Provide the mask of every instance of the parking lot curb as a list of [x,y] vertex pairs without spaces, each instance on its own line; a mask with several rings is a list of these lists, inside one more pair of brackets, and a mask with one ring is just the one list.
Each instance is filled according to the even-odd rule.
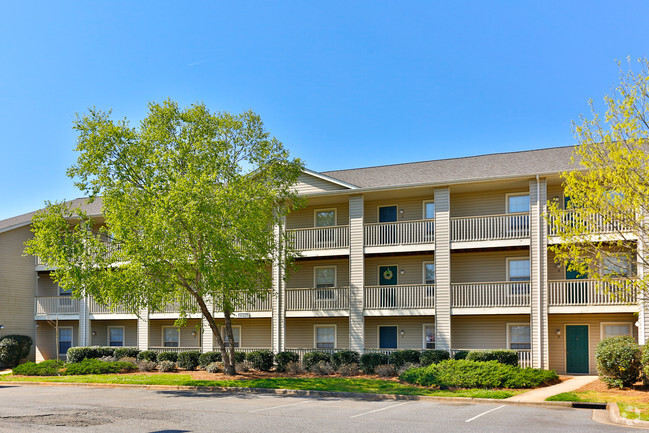
[[614,423],[627,426],[638,427],[646,429],[649,429],[649,421],[640,420],[636,419],[632,419],[626,418],[621,416],[617,403],[607,403],[607,411],[609,416],[609,420]]
[[503,404],[513,406],[528,406],[553,408],[572,407],[572,403],[563,401],[529,402],[508,401],[504,399],[428,396],[385,394],[329,391],[280,389],[264,388],[236,387],[201,386],[159,385],[133,384],[113,384],[91,383],[59,382],[4,381],[0,381],[0,387],[7,385],[61,386],[69,386],[97,388],[145,389],[159,391],[186,391],[215,392],[237,394],[245,393],[254,394],[270,394],[288,396],[317,397],[335,397],[359,399],[368,401],[379,400],[409,400],[487,404]]

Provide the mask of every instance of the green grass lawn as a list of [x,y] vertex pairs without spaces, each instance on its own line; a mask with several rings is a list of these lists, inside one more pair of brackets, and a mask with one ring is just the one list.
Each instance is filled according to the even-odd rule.
[[633,419],[637,419],[649,421],[649,404],[643,401],[639,401],[633,398],[611,393],[592,391],[585,391],[579,392],[575,391],[558,394],[547,398],[546,401],[560,401],[583,402],[591,402],[606,403],[613,402],[617,403],[620,410],[620,415],[626,418]]
[[160,385],[237,387],[327,391],[429,396],[458,397],[485,398],[504,399],[523,392],[518,390],[489,390],[477,389],[455,390],[437,390],[403,384],[392,381],[376,379],[330,378],[275,378],[228,380],[194,380],[187,374],[124,375],[116,374],[102,375],[29,377],[11,375],[0,377],[0,381],[62,382],[71,383],[133,384]]

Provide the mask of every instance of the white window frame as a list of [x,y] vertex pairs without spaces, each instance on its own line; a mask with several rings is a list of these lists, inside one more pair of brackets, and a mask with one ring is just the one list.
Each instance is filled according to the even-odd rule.
[[71,337],[70,342],[70,348],[75,347],[74,344],[74,327],[72,326],[58,326],[56,332],[58,333],[57,338],[57,342],[58,342],[56,350],[58,356],[64,355],[66,354],[60,353],[60,341],[61,343],[60,335],[60,331],[63,329],[70,329],[70,333]]
[[317,270],[320,269],[329,268],[333,268],[334,270],[334,284],[333,288],[337,287],[337,265],[323,265],[319,266],[314,266],[313,269],[313,288],[317,289]]
[[168,325],[164,325],[162,326],[161,345],[163,347],[175,347],[173,346],[165,346],[165,329],[169,328],[176,329],[178,333],[178,348],[181,347],[181,335],[180,328],[173,326]]
[[426,215],[426,206],[428,203],[432,203],[434,206],[434,200],[424,200],[422,203],[422,220],[428,220],[435,219],[435,215],[434,214],[432,218],[427,218]]
[[[505,196],[506,200],[505,201],[505,214],[520,214],[529,213],[531,210],[531,200],[530,193],[528,192],[521,192],[517,193],[506,193]],[[517,212],[510,212],[509,209],[509,201],[510,197],[516,197],[519,196],[528,196],[529,200],[529,205],[530,209],[527,210],[529,211]]]
[[605,337],[605,326],[608,325],[628,325],[629,329],[629,334],[627,335],[635,339],[633,331],[633,326],[635,325],[631,322],[601,322],[600,325],[600,341],[608,337]]
[[521,291],[522,287],[518,288],[519,290],[511,284],[509,287],[508,295],[513,297],[518,296],[525,296],[529,294],[531,289],[531,258],[528,256],[520,256],[516,257],[506,257],[506,281],[511,282],[509,271],[510,273],[510,262],[520,260],[527,260],[529,263],[529,271],[530,279],[523,281],[517,281],[520,283],[527,283],[528,285],[526,291]]
[[[512,322],[506,324],[506,345],[507,349],[512,350],[531,350],[532,338],[531,331],[532,331],[530,322]],[[512,326],[525,326],[529,327],[530,331],[530,349],[512,349],[511,347],[511,343],[510,339],[511,335],[510,328]]]
[[376,348],[380,349],[380,328],[383,327],[396,327],[397,329],[397,346],[396,350],[400,348],[400,338],[399,325],[395,324],[384,324],[380,325],[377,325]]
[[[112,347],[125,347],[126,334],[125,331],[125,326],[114,326],[110,325],[112,326],[107,326],[107,346]],[[122,332],[122,345],[120,346],[111,346],[110,336],[110,332],[111,328],[121,328]]]
[[72,290],[66,290],[61,286],[57,284],[58,294],[59,297],[68,297],[68,298],[72,296]]
[[[424,298],[432,298],[435,296],[434,293],[435,282],[431,283],[427,283],[426,280],[426,265],[431,264],[435,267],[435,262],[433,261],[423,261],[422,264],[422,284],[426,286],[432,285],[433,286],[432,293],[429,292],[428,287],[426,290],[424,294]],[[436,266],[435,268],[435,278],[436,276]]]
[[[619,275],[617,278],[632,278],[635,276],[634,271],[633,261],[632,257],[628,254],[621,255],[618,257],[624,256],[628,266],[626,269],[622,269],[628,272],[628,274],[616,274]],[[602,275],[607,276],[612,276],[615,274],[612,272],[608,272],[610,271],[606,266],[606,261],[609,256],[604,255],[600,262],[600,271]]]
[[[432,350],[436,348],[436,347],[432,349],[428,349],[426,346],[427,342],[426,341],[426,327],[432,327],[433,329],[433,333],[435,337],[435,341],[436,339],[436,327],[435,323],[423,323],[422,326],[422,348],[426,350]],[[436,345],[436,340],[434,344]]]
[[[333,328],[334,330],[334,345],[333,349],[336,349],[338,347],[337,342],[337,324],[314,324],[313,327],[313,339],[314,343],[313,347],[318,349],[317,333],[317,329],[320,328]],[[328,348],[324,348],[322,349],[326,349]]]
[[[330,227],[334,227],[338,225],[337,215],[337,208],[325,208],[321,209],[314,209],[314,228],[319,227],[323,228]],[[332,226],[317,226],[317,214],[320,212],[329,212],[331,211],[335,212],[334,213],[334,225]]]
[[[231,326],[233,330],[233,336],[234,334],[234,329],[238,329],[239,336],[239,340],[238,341],[234,340],[236,341],[234,342],[239,344],[235,346],[235,348],[239,348],[243,347],[242,344],[242,329],[241,325],[231,325]],[[225,331],[225,327],[222,327],[222,338],[227,347],[229,347],[229,342],[225,341],[226,336]]]
[[397,217],[395,222],[398,222],[400,214],[399,213],[399,205],[397,204],[387,204],[383,205],[377,205],[376,222],[379,223],[380,221],[380,209],[386,207],[396,207],[397,213]]
[[506,260],[506,281],[513,281],[510,278],[509,269],[510,271],[509,265],[511,261],[515,261],[526,260],[530,263],[530,269],[529,267],[530,275],[530,280],[526,280],[531,282],[531,260],[530,256],[519,256],[517,257],[507,257]]

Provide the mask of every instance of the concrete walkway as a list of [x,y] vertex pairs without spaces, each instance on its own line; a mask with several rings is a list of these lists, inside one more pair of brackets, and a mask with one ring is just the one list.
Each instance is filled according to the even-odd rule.
[[570,392],[578,389],[598,379],[598,376],[576,376],[558,384],[547,387],[535,389],[506,399],[506,400],[516,402],[543,402],[547,398],[554,395],[566,392]]
[[0,370],[0,375],[3,375],[12,373],[12,370],[10,369],[6,369],[8,370]]

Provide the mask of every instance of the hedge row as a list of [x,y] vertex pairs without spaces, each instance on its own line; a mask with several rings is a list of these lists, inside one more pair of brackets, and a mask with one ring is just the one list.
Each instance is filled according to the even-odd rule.
[[92,358],[87,358],[79,362],[66,364],[56,360],[50,360],[39,363],[29,362],[19,365],[13,369],[13,373],[17,375],[38,376],[78,375],[100,374],[123,373],[132,372],[138,368],[131,362],[107,362]]

